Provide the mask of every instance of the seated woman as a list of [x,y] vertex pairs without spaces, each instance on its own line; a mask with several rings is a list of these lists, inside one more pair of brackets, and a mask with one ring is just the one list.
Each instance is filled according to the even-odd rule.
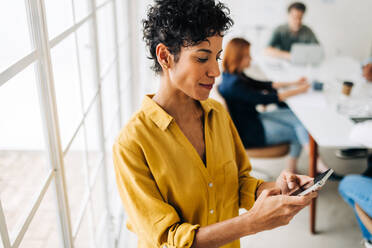
[[[223,33],[231,26],[232,22],[228,15],[229,10],[221,3],[217,3],[213,0],[189,0],[185,1],[163,0],[156,0],[154,5],[150,7],[144,25],[144,37],[154,64],[153,68],[160,76],[160,87],[155,95],[145,96],[142,107],[121,131],[114,145],[113,155],[118,188],[128,218],[127,227],[138,235],[138,247],[180,247],[184,248],[213,247],[236,248],[240,247],[239,238],[286,224],[317,195],[316,191],[305,196],[288,196],[289,192],[310,182],[312,178],[293,174],[285,171],[279,176],[276,182],[264,182],[250,176],[251,166],[235,127],[228,114],[221,104],[208,98],[216,78],[220,75],[218,62],[222,49]],[[247,212],[239,216],[239,208],[247,208]]]
[[[305,78],[301,78],[294,82],[282,82],[260,81],[251,78],[244,74],[244,70],[250,66],[250,44],[247,40],[240,38],[234,38],[228,43],[224,52],[222,82],[218,88],[219,92],[225,99],[233,121],[246,148],[253,147],[262,147],[284,143],[290,143],[290,157],[287,168],[290,172],[295,172],[298,158],[301,152],[303,145],[308,151],[309,141],[308,134],[306,130],[289,108],[280,108],[273,111],[265,112],[258,112],[255,107],[260,104],[264,104],[279,103],[284,101],[289,97],[303,93],[308,90],[309,85]],[[327,169],[319,159],[318,164],[318,168],[321,172]],[[292,85],[291,89],[278,92],[277,89],[286,87]]]

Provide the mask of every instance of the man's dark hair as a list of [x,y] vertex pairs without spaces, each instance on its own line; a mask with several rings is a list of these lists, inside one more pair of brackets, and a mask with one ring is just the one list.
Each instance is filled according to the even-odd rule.
[[299,10],[300,11],[304,13],[305,13],[306,9],[306,8],[305,4],[304,4],[300,2],[295,2],[291,4],[290,4],[288,8],[288,13],[293,9]]
[[150,59],[155,60],[152,69],[157,73],[163,71],[157,60],[156,53],[156,46],[160,43],[164,44],[174,56],[176,63],[179,58],[178,56],[182,46],[191,46],[196,45],[210,37],[217,34],[223,36],[224,32],[228,30],[233,24],[233,20],[229,17],[230,11],[224,4],[219,2],[216,4],[214,0],[155,0],[155,4],[149,7],[147,14],[147,19],[143,20],[143,38],[150,51]]

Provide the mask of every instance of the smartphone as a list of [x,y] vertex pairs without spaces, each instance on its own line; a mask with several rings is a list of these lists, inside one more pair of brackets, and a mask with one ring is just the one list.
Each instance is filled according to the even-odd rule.
[[328,169],[328,170],[320,174],[314,178],[313,182],[310,183],[311,186],[306,187],[305,189],[302,187],[295,191],[291,194],[289,195],[295,196],[295,195],[299,196],[303,196],[311,192],[319,190],[326,182],[327,180],[334,171],[332,170],[334,169]]

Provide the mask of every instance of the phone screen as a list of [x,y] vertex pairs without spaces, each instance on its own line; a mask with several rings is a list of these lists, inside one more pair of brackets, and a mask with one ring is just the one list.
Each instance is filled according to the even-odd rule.
[[328,170],[318,175],[310,182],[302,186],[296,190],[292,193],[289,194],[292,196],[294,196],[299,194],[307,189],[311,187],[320,181],[328,174],[331,169],[328,169]]

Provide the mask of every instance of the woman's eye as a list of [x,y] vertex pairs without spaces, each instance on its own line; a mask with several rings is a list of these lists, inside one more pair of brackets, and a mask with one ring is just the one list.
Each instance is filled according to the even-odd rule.
[[198,62],[204,63],[205,62],[209,59],[207,58],[198,58],[198,60],[197,58]]
[[221,60],[221,57],[217,57],[216,60],[219,61]]

